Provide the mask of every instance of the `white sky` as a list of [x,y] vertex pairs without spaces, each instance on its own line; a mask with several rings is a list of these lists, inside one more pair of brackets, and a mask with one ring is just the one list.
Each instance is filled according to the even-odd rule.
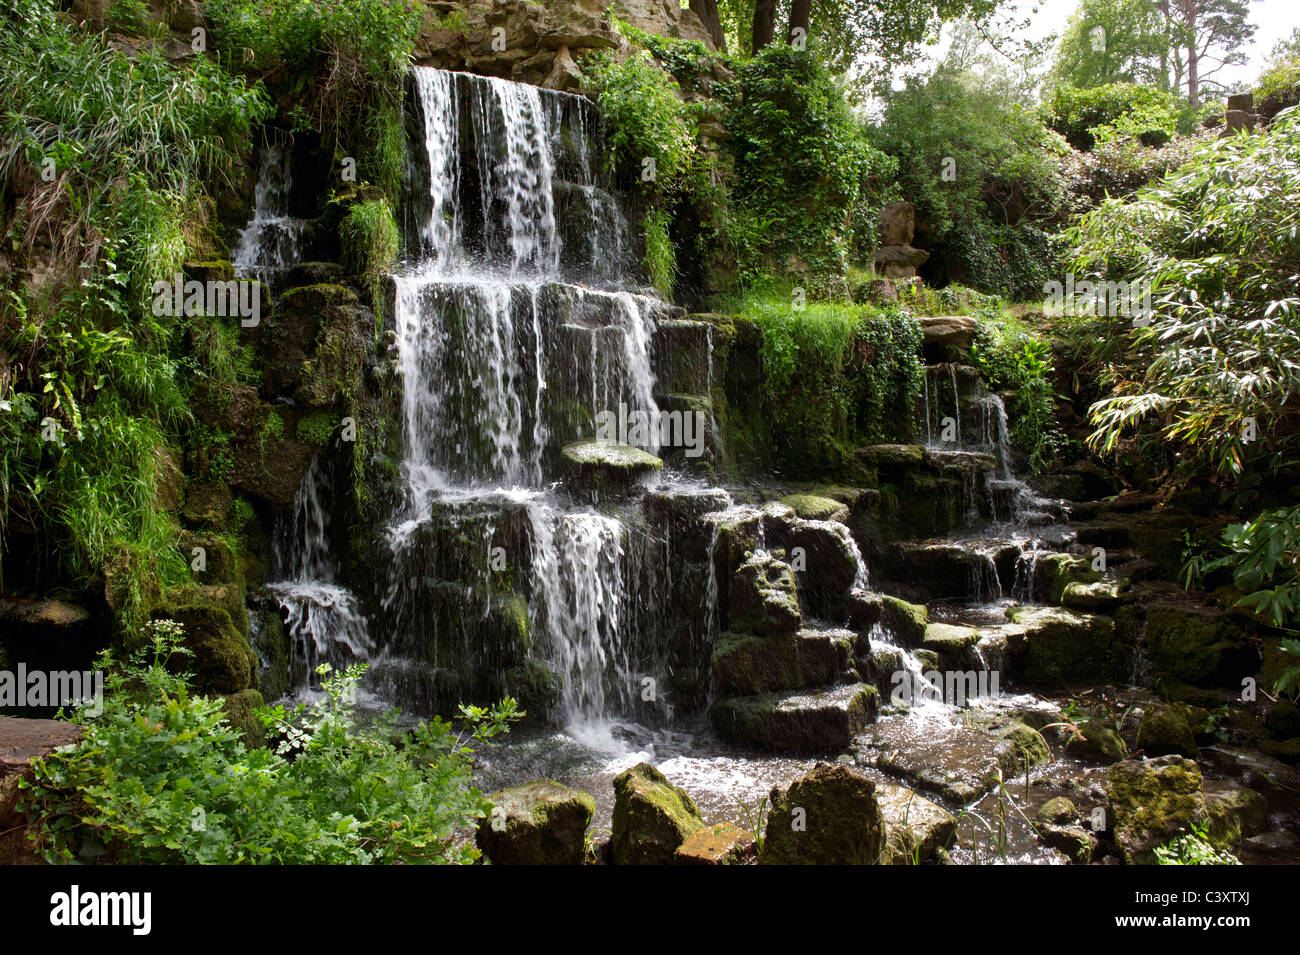
[[[1247,49],[1248,63],[1243,66],[1228,66],[1215,74],[1214,79],[1227,85],[1240,81],[1252,81],[1257,77],[1275,43],[1289,36],[1296,27],[1300,26],[1300,0],[1255,0],[1250,6],[1250,19],[1258,28],[1254,42]],[[1032,16],[1033,22],[1027,34],[1033,38],[1040,38],[1051,33],[1059,34],[1078,5],[1079,0],[1017,0],[1006,6],[1006,12],[1017,18]],[[934,48],[937,53],[946,48],[948,43],[944,42]],[[1030,13],[1036,8],[1038,13]]]

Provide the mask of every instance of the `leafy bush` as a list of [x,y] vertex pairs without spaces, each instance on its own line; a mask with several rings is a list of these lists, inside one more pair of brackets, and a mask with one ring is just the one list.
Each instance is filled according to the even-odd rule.
[[[1263,512],[1251,522],[1230,525],[1223,531],[1222,542],[1228,553],[1216,559],[1195,558],[1188,572],[1188,583],[1197,582],[1213,571],[1223,568],[1231,570],[1233,586],[1245,595],[1237,601],[1237,605],[1251,609],[1277,627],[1294,627],[1300,620],[1300,505]],[[1300,679],[1300,669],[1294,676]]]
[[355,203],[349,209],[339,228],[343,263],[346,268],[363,278],[370,292],[373,307],[379,312],[383,304],[382,279],[392,269],[400,249],[400,234],[387,200],[380,198]]
[[472,845],[454,840],[455,831],[483,817],[491,807],[472,786],[470,749],[463,744],[465,732],[482,743],[504,730],[520,714],[510,698],[491,710],[461,706],[466,727],[459,733],[439,719],[399,733],[389,718],[364,727],[355,713],[354,696],[364,665],[335,676],[323,664],[324,698],[287,714],[282,707],[258,711],[266,728],[281,731],[276,749],[249,748],[227,720],[221,699],[191,695],[189,677],[172,669],[185,655],[179,625],[164,620],[150,625],[150,643],[119,667],[109,651],[102,656],[105,686],[102,714],[78,713],[85,730],[79,743],[35,763],[35,780],[23,784],[22,808],[35,823],[39,850],[49,862],[115,862],[141,864],[365,864],[470,862],[479,855]]
[[932,240],[940,240],[959,224],[982,223],[974,228],[977,235],[991,227],[1018,223],[1023,219],[1046,219],[1055,216],[1065,193],[1057,172],[1058,158],[1068,151],[1060,137],[1045,128],[1033,112],[1008,101],[1002,90],[985,88],[977,76],[944,68],[925,80],[910,80],[906,88],[891,96],[875,136],[878,146],[897,160],[899,192],[914,204]]
[[1257,135],[1210,141],[1197,145],[1190,163],[1126,201],[1110,200],[1083,218],[1069,234],[1078,273],[1150,286],[1153,310],[1150,326],[1133,328],[1128,319],[1110,319],[1108,338],[1121,344],[1111,354],[1115,384],[1113,395],[1092,406],[1093,446],[1104,452],[1114,451],[1125,432],[1149,427],[1182,467],[1205,476],[1239,476],[1251,468],[1271,474],[1286,466],[1299,431],[1294,396],[1300,388],[1300,297],[1293,277],[1300,272],[1300,248],[1294,240],[1299,214],[1293,197],[1300,191],[1300,112],[1293,108],[1278,115],[1271,128]]
[[1051,347],[1019,323],[1007,318],[992,307],[985,312],[971,349],[973,362],[990,388],[1004,395],[1010,424],[1010,437],[1015,445],[1026,454],[1030,470],[1039,471],[1051,464],[1065,446],[1066,440],[1056,425],[1056,396],[1050,377],[1053,373]]
[[674,188],[685,173],[695,148],[693,118],[687,105],[682,101],[677,83],[654,59],[648,51],[638,50],[622,60],[605,50],[587,56],[583,62],[583,69],[589,93],[594,96],[605,123],[610,164],[623,170],[641,183],[646,183],[647,159],[654,164],[651,191],[668,191]]
[[1172,138],[1179,123],[1180,111],[1173,94],[1157,88],[1126,83],[1113,83],[1081,90],[1066,86],[1058,87],[1044,107],[1044,118],[1048,126],[1063,136],[1076,150],[1089,151],[1097,144],[1120,137],[1136,138],[1145,146],[1161,146]]
[[671,300],[677,272],[676,250],[668,233],[668,216],[663,210],[651,210],[645,217],[645,267],[652,284],[664,299]]
[[1057,274],[1058,249],[1054,239],[1038,226],[1023,222],[1015,226],[997,225],[984,219],[954,225],[943,244],[944,260],[950,279],[957,279],[987,293],[1018,301],[1041,299],[1045,283]]
[[852,224],[867,222],[874,233],[874,215],[853,215],[861,204],[877,210],[896,168],[892,160],[870,144],[864,128],[821,61],[812,53],[776,44],[738,67],[739,100],[728,116],[736,162],[736,186],[732,196],[737,215],[750,223],[739,228],[757,241],[751,257],[741,268],[752,279],[771,269],[805,269],[814,274],[843,275],[853,243]]

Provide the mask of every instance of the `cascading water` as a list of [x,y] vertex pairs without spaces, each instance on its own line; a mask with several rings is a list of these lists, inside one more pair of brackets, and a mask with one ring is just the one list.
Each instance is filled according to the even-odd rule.
[[[625,220],[591,158],[590,141],[597,124],[592,105],[581,98],[490,78],[417,67],[412,74],[412,99],[424,135],[408,208],[408,230],[418,255],[395,280],[395,320],[402,373],[406,498],[392,520],[393,562],[383,607],[394,636],[393,653],[413,652],[437,625],[404,589],[408,580],[427,574],[428,549],[418,542],[444,524],[453,506],[498,529],[505,497],[522,515],[525,546],[515,557],[530,569],[514,586],[528,593],[528,619],[562,684],[559,699],[569,725],[590,725],[626,708],[633,682],[624,640],[628,608],[627,530],[617,518],[573,505],[552,487],[559,474],[558,448],[594,434],[596,413],[623,409],[658,417],[649,344],[664,303],[631,290],[622,259],[628,246]],[[443,568],[439,585],[474,587],[472,571]],[[459,638],[467,655],[476,653],[468,634]],[[657,433],[640,445],[655,452]]]
[[237,275],[271,282],[277,274],[298,261],[301,237],[304,221],[291,215],[290,201],[293,182],[290,151],[283,139],[275,138],[262,149],[254,195],[254,214],[241,233],[232,254],[232,261]]
[[337,582],[337,568],[331,556],[329,533],[329,475],[324,452],[315,457],[298,491],[289,518],[280,522],[274,552],[277,565],[275,570],[280,579],[267,586],[282,607],[294,649],[291,678],[301,688],[309,688],[315,667],[324,661],[337,665],[367,659],[373,647],[366,621],[353,594]]

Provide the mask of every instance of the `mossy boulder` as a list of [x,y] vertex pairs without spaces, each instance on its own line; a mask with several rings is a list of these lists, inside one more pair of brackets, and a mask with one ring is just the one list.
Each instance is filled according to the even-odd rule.
[[1022,628],[1007,634],[1008,676],[1041,689],[1059,689],[1083,683],[1105,682],[1122,679],[1127,675],[1124,651],[1115,638],[1115,622],[1106,616],[1077,614],[1063,609],[1043,607],[1021,607],[1009,611],[1009,617]]
[[492,804],[492,811],[480,822],[475,838],[477,846],[491,863],[503,865],[581,865],[586,857],[586,830],[596,810],[595,801],[588,793],[565,786],[553,780],[542,778],[489,794],[486,799]]
[[726,632],[719,636],[711,663],[713,684],[716,692],[723,696],[760,694],[778,690],[822,686],[831,683],[848,668],[853,634],[846,631],[838,639],[833,633],[802,631],[797,634],[780,634],[768,637]]
[[1067,608],[1085,612],[1110,612],[1121,604],[1121,582],[1116,580],[1098,580],[1091,582],[1072,581],[1064,586],[1060,603]]
[[1079,725],[1080,736],[1073,736],[1068,739],[1065,747],[1067,755],[1075,758],[1106,763],[1114,763],[1127,758],[1127,748],[1123,740],[1116,731],[1098,719],[1087,719]]
[[964,670],[980,666],[980,659],[976,649],[981,636],[979,631],[971,627],[940,623],[931,623],[927,626],[921,648],[935,653],[939,661],[939,668],[946,670]]
[[837,500],[812,494],[802,493],[787,495],[781,502],[788,506],[802,519],[806,520],[842,522],[848,518],[849,510],[847,505]]
[[1204,780],[1203,791],[1209,816],[1208,833],[1213,844],[1225,848],[1235,846],[1244,839],[1266,831],[1269,827],[1269,814],[1266,801],[1260,793],[1227,780]]
[[957,819],[941,806],[905,787],[890,783],[876,782],[876,795],[884,826],[884,845],[881,855],[881,864],[906,865],[925,863],[935,858],[951,841],[957,826]]
[[1169,601],[1150,604],[1147,609],[1146,628],[1147,655],[1154,673],[1168,676],[1197,687],[1232,686],[1239,687],[1242,677],[1252,675],[1258,668],[1258,653],[1250,646],[1245,634],[1232,615],[1219,609],[1191,603]]
[[1072,583],[1092,584],[1102,580],[1101,573],[1092,569],[1091,561],[1084,557],[1062,553],[1040,555],[1033,564],[1032,599],[1061,604],[1066,588]]
[[681,865],[730,865],[747,864],[756,857],[757,844],[754,834],[727,822],[697,829],[686,838],[675,854],[675,863]]
[[560,452],[574,486],[582,490],[620,492],[637,483],[642,476],[662,470],[663,461],[658,457],[632,445],[603,440],[583,440],[566,445]]
[[1016,762],[1022,773],[1026,764],[1032,767],[1046,764],[1051,761],[1051,752],[1045,739],[1040,732],[1019,721],[1014,721],[1008,724],[990,729],[991,735],[1010,744],[1014,750]]
[[845,765],[820,763],[785,789],[774,788],[759,863],[763,865],[871,865],[880,861],[884,847],[884,821],[877,798],[875,783],[859,771]]
[[235,694],[255,686],[258,672],[258,658],[244,635],[232,620],[229,610],[219,601],[191,599],[178,602],[170,600],[153,610],[152,619],[172,619],[184,627],[184,644],[193,651],[194,657],[176,661],[176,665],[195,672],[195,690],[208,693]]
[[1195,759],[1199,753],[1192,727],[1188,717],[1187,707],[1177,704],[1158,704],[1148,708],[1143,715],[1137,731],[1136,747],[1150,756],[1176,754]]
[[616,865],[672,864],[677,851],[689,836],[704,825],[696,803],[685,790],[672,784],[659,770],[645,762],[617,775],[613,782],[615,797],[610,848],[611,860]]
[[1041,842],[1066,855],[1074,864],[1083,865],[1090,863],[1096,850],[1098,840],[1095,835],[1081,825],[1040,825],[1035,827]]
[[265,745],[265,729],[254,713],[255,709],[265,705],[265,700],[258,690],[250,688],[237,693],[224,696],[222,700],[227,720],[233,728],[239,731],[247,746],[251,748],[259,748]]
[[711,723],[721,736],[734,742],[786,753],[827,753],[844,751],[857,734],[875,719],[879,704],[879,694],[875,687],[859,684],[852,684],[823,691],[783,695],[774,693],[739,697],[715,701],[709,711]]
[[881,611],[880,624],[885,631],[893,636],[898,643],[909,648],[920,647],[925,637],[928,624],[928,611],[925,606],[911,603],[893,596],[883,595],[881,599]]
[[802,625],[802,614],[799,606],[796,581],[791,566],[764,551],[759,551],[750,556],[734,573],[728,587],[729,628],[733,631],[765,635],[792,634]]
[[1063,796],[1059,796],[1050,799],[1040,807],[1036,815],[1038,821],[1046,825],[1062,826],[1078,821],[1079,817],[1078,809],[1071,800]]
[[218,531],[224,531],[229,525],[233,507],[233,500],[228,484],[209,480],[208,482],[192,482],[187,486],[181,514],[186,523],[193,527]]
[[1151,759],[1127,759],[1107,768],[1103,785],[1113,816],[1114,841],[1124,861],[1130,864],[1153,864],[1156,860],[1154,849],[1208,820],[1208,810],[1202,788],[1202,775],[1195,761],[1179,756],[1172,755]]

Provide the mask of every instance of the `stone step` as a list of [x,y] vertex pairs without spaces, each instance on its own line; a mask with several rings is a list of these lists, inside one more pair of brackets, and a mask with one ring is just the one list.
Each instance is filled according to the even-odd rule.
[[874,687],[857,683],[838,687],[786,695],[764,694],[715,701],[710,709],[711,722],[719,734],[730,741],[763,749],[792,753],[837,753],[846,750],[854,738],[874,720],[878,707],[878,693]]

